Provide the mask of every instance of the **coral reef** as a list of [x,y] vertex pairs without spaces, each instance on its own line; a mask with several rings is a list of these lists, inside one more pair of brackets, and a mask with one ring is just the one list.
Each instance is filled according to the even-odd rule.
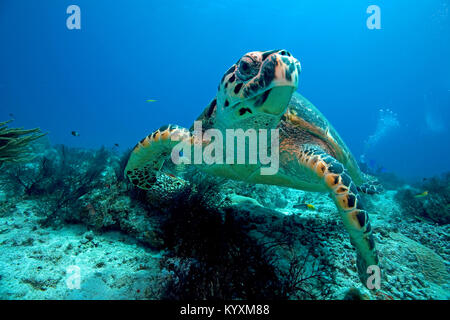
[[[327,296],[327,289],[332,282],[325,280],[330,272],[323,258],[319,258],[317,247],[311,244],[307,249],[298,251],[296,246],[301,246],[298,232],[291,230],[292,224],[283,223],[283,216],[263,208],[254,200],[244,199],[233,194],[228,196],[222,192],[223,180],[206,176],[198,172],[190,171],[185,174],[184,186],[164,194],[163,206],[157,208],[163,217],[161,221],[161,234],[166,250],[165,258],[161,260],[162,275],[155,278],[152,287],[159,286],[162,299],[169,299],[283,299],[301,297],[307,299]],[[156,190],[161,190],[161,184],[166,180],[168,189],[173,181],[166,178],[156,184],[155,190],[150,190],[150,195]],[[269,224],[274,224],[274,220],[280,230],[274,233],[274,229],[262,230]],[[161,199],[153,203],[152,209],[161,204]],[[303,237],[304,243],[310,243],[309,237]],[[315,290],[322,281],[322,291]],[[232,199],[237,200],[238,206]]]
[[216,179],[211,179],[197,173],[189,177],[189,185],[173,196],[171,204],[160,209],[165,217],[161,227],[165,246],[169,249],[168,258],[162,261],[162,269],[172,276],[164,284],[163,298],[172,299],[246,299],[268,297],[275,298],[280,291],[274,268],[270,263],[271,258],[245,231],[248,227],[246,221],[235,216],[228,206],[227,201],[219,191],[220,185]]
[[[412,187],[408,186],[399,190],[395,198],[401,205],[404,214],[414,217],[420,220],[428,220],[442,225],[450,223],[450,173],[446,173],[439,177],[434,177],[421,182]],[[416,196],[423,192],[427,192],[427,195],[422,197]]]
[[392,233],[391,238],[407,248],[410,253],[412,253],[417,261],[419,269],[424,276],[426,280],[439,284],[442,284],[446,282],[450,279],[450,275],[447,270],[445,263],[442,257],[441,257],[432,250],[401,234],[397,233]]
[[[252,185],[208,177],[192,169],[169,168],[177,177],[162,174],[148,191],[133,188],[123,177],[123,167],[129,151],[120,154],[113,150],[85,150],[42,144],[34,150],[35,158],[25,163],[8,163],[0,174],[0,242],[3,251],[0,257],[0,298],[58,299],[230,299],[448,299],[450,290],[449,275],[449,226],[441,216],[428,212],[432,206],[440,207],[448,201],[448,175],[427,180],[409,187],[363,198],[369,213],[379,254],[383,278],[381,290],[371,291],[361,285],[355,266],[355,255],[334,204],[327,195],[263,185]],[[66,288],[67,268],[71,265],[79,266],[84,274],[80,291]],[[419,198],[413,196],[428,189],[428,196]],[[298,205],[306,203],[314,205],[314,211]],[[425,208],[428,213],[419,215],[417,208]],[[23,259],[27,265],[17,264]]]
[[[37,163],[28,163],[16,166],[12,166],[5,171],[6,178],[5,183],[13,189],[18,189],[22,188],[25,196],[39,196],[42,200],[42,204],[39,208],[42,214],[42,224],[46,226],[51,225],[58,225],[71,220],[71,214],[78,204],[79,199],[101,183],[100,177],[105,167],[108,156],[108,152],[103,148],[93,153],[75,149],[70,149],[64,146],[59,146],[55,157],[50,158],[45,156],[39,159]],[[11,187],[15,185],[20,187]]]

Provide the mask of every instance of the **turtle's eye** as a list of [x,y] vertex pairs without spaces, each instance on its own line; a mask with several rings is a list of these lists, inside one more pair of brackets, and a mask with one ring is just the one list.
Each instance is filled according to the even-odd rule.
[[249,57],[244,57],[240,60],[237,72],[239,78],[244,81],[248,80],[256,75],[258,72],[259,63],[255,61]]

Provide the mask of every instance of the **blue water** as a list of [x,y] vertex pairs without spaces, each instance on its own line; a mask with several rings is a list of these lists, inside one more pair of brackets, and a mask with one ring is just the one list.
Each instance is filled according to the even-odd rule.
[[[316,105],[328,118],[357,158],[367,149],[366,159],[404,177],[423,177],[450,170],[450,141],[448,124],[450,119],[450,24],[448,0],[396,1],[371,0],[325,1],[249,1],[245,0],[195,1],[173,1],[164,5],[162,1],[106,1],[102,0],[48,1],[0,0],[0,120],[6,120],[13,114],[15,126],[40,127],[49,134],[51,142],[80,147],[112,146],[117,143],[121,149],[126,149],[163,124],[173,123],[188,127],[216,94],[217,85],[224,72],[244,54],[249,51],[286,48],[303,64],[299,91]],[[374,145],[367,147],[366,142],[376,132],[380,109],[388,108],[396,115],[399,125],[385,130]],[[76,3],[81,9],[81,30],[68,30],[66,26],[66,7]],[[381,30],[370,30],[366,27],[367,7],[376,3],[381,9]],[[80,132],[78,138],[71,135],[73,130]],[[148,99],[158,100],[149,104]]]

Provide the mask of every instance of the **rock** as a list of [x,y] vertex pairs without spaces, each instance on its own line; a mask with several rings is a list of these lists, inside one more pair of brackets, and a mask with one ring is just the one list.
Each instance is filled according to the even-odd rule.
[[84,237],[89,241],[92,241],[94,239],[94,235],[93,231],[88,231],[90,232],[85,233]]
[[252,204],[256,206],[262,206],[258,201],[252,198],[235,194],[233,193],[228,196],[232,204],[233,205],[248,204]]

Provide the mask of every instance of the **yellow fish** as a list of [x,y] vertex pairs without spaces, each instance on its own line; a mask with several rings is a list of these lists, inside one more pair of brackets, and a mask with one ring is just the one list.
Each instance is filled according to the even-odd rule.
[[413,197],[418,198],[426,197],[428,195],[428,191],[424,191],[423,193],[418,194]]
[[148,100],[145,101],[147,102],[155,102],[158,100],[150,99]]
[[297,204],[293,206],[293,208],[302,209],[306,209],[314,211],[316,210],[315,206],[311,204],[303,203],[305,204]]

